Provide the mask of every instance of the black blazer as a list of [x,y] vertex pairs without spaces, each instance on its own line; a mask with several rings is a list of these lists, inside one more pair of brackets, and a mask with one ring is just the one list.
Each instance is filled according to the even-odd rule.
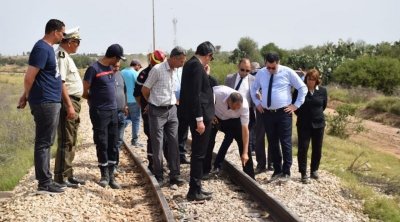
[[[318,85],[319,89],[314,91],[313,96],[309,91],[305,97],[305,101],[300,108],[295,111],[297,117],[297,121],[296,125],[300,128],[310,128],[308,127],[317,128],[321,128],[325,127],[325,119],[323,111],[324,111],[327,105],[327,89]],[[293,95],[293,99],[297,99],[297,90],[295,90]]]
[[213,91],[210,85],[209,78],[203,66],[197,57],[193,56],[190,60],[187,61],[183,67],[182,74],[181,84],[180,99],[180,113],[178,113],[178,116],[185,119],[186,121],[191,122],[196,121],[195,117],[203,117],[203,121],[211,121],[213,117],[215,112],[214,105],[214,100]]

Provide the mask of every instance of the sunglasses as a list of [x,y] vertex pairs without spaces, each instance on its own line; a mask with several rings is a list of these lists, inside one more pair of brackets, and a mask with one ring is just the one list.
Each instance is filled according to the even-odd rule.
[[275,67],[267,67],[269,66],[265,67],[269,70],[275,70],[277,68]]
[[208,55],[211,57],[210,61],[213,61],[214,59],[213,54]]
[[251,70],[243,69],[241,67],[240,71],[249,73]]

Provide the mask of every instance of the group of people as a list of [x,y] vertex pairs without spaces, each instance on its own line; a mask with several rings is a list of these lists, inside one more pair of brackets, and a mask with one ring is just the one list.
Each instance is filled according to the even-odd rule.
[[[74,176],[72,168],[78,128],[81,97],[88,100],[90,117],[93,125],[93,134],[101,176],[99,185],[116,189],[121,188],[114,177],[119,158],[119,151],[128,114],[132,125],[132,145],[141,146],[138,140],[139,123],[141,114],[147,141],[147,151],[150,169],[159,183],[164,184],[163,158],[167,159],[169,170],[169,184],[181,186],[185,181],[180,175],[180,164],[190,164],[190,179],[187,200],[208,200],[212,198],[212,193],[203,189],[201,181],[207,179],[212,172],[219,172],[228,149],[234,139],[237,143],[244,172],[254,179],[256,174],[269,170],[274,171],[270,180],[288,180],[291,174],[290,170],[292,163],[292,115],[297,113],[298,151],[299,170],[302,183],[309,183],[309,177],[307,173],[307,149],[312,141],[311,178],[318,179],[318,169],[320,161],[325,123],[323,112],[327,103],[327,90],[320,86],[319,72],[315,69],[309,70],[303,78],[290,68],[279,64],[280,59],[277,53],[271,52],[265,56],[265,67],[261,68],[255,63],[246,58],[241,59],[238,65],[238,72],[227,76],[224,85],[218,85],[217,81],[210,75],[210,62],[214,59],[215,48],[213,44],[207,41],[198,45],[194,56],[186,62],[186,51],[178,46],[172,49],[168,57],[160,49],[148,54],[149,66],[140,71],[141,65],[139,61],[133,59],[129,67],[119,72],[120,60],[125,60],[123,49],[118,43],[108,47],[105,56],[88,67],[82,81],[70,54],[75,53],[80,43],[79,29],[65,30],[64,23],[53,18],[47,23],[44,37],[35,44],[29,59],[29,66],[25,76],[24,92],[19,101],[19,107],[23,108],[29,102],[36,126],[35,143],[35,170],[39,192],[60,193],[67,187],[78,187],[86,182]],[[58,146],[53,180],[49,170],[50,148],[54,141],[55,133],[58,127]],[[212,153],[214,149],[216,135],[219,130],[224,133],[224,139],[212,167]],[[191,159],[187,160],[185,146],[189,128],[192,136]],[[257,166],[254,170],[251,152],[256,152]],[[268,141],[268,162],[265,153],[265,133]],[[55,54],[52,45],[60,43]]]

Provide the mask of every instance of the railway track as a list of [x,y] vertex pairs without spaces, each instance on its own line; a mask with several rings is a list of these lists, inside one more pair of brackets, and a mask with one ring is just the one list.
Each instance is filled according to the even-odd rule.
[[[165,184],[161,189],[162,195],[171,208],[172,215],[171,219],[173,218],[178,221],[191,221],[195,220],[214,221],[218,220],[221,221],[292,221],[296,222],[301,220],[296,215],[291,212],[274,198],[267,194],[258,184],[230,162],[226,160],[223,166],[221,174],[212,174],[210,179],[203,181],[203,186],[208,190],[213,191],[213,199],[209,201],[196,201],[190,202],[186,200],[186,194],[188,190],[188,183],[181,187],[171,187]],[[137,148],[129,147],[133,155],[137,155],[137,161],[141,161],[143,166],[147,164],[146,153],[143,148]],[[181,170],[182,178],[189,180],[189,165],[181,165]],[[154,177],[150,176],[153,183],[157,183]]]
[[124,148],[128,153],[138,167],[145,179],[151,186],[151,188],[156,198],[162,213],[162,220],[165,221],[170,222],[175,221],[172,211],[171,211],[165,198],[157,181],[149,169],[143,165],[141,160],[140,159],[135,153],[132,148],[128,147],[124,141],[123,146]]

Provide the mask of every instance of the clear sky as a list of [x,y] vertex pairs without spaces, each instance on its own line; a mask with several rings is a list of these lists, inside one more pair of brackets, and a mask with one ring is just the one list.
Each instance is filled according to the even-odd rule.
[[[156,47],[169,52],[173,47],[174,39],[173,18],[177,18],[177,27],[176,38],[178,45],[187,49],[191,48],[195,49],[199,43],[209,39],[214,45],[221,45],[223,51],[229,51],[235,49],[240,38],[248,36],[257,42],[260,47],[272,41],[283,49],[294,49],[309,45],[321,45],[327,42],[336,42],[340,39],[356,41],[361,40],[373,44],[385,41],[391,42],[400,40],[400,0],[247,0],[243,1],[227,0],[155,0]],[[124,48],[126,53],[146,53],[152,50],[152,0],[67,0],[61,1],[39,0],[10,0],[1,2],[0,25],[0,55],[14,55],[31,50],[34,43],[44,35],[44,28],[47,21],[52,18],[61,19],[66,25],[66,29],[80,25],[82,42],[78,52],[83,53],[104,53],[108,46],[114,43],[120,43]]]

